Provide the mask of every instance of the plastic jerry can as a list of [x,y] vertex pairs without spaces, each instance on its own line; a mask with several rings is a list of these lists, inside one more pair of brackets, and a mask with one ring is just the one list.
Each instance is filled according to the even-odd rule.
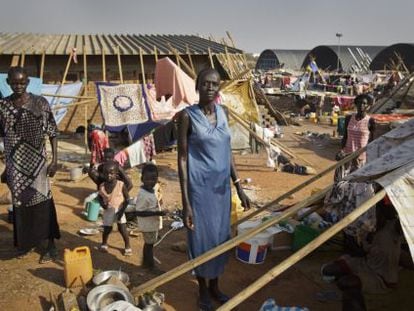
[[90,249],[86,246],[82,246],[74,249],[73,251],[69,249],[64,249],[64,273],[65,283],[67,288],[82,286],[86,284],[92,279],[93,275],[93,269],[91,256]]

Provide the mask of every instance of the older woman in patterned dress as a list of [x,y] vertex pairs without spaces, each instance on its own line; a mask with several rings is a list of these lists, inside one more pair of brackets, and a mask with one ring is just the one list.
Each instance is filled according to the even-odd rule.
[[[2,180],[6,182],[12,194],[12,201],[14,213],[14,243],[20,255],[25,254],[42,241],[47,239],[49,242],[46,250],[42,256],[41,262],[51,261],[57,254],[54,239],[60,236],[55,207],[49,183],[48,176],[53,177],[57,169],[57,126],[46,98],[25,92],[29,81],[25,70],[20,67],[11,67],[8,73],[7,81],[13,91],[12,95],[1,100],[0,105],[0,131],[4,139],[6,164],[6,168],[2,175]],[[48,165],[45,141],[45,136],[48,136],[52,149],[52,161]]]

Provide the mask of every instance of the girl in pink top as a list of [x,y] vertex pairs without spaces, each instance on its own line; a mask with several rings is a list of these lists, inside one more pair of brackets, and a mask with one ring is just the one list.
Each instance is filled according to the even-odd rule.
[[104,229],[103,233],[102,244],[100,248],[101,251],[106,252],[108,248],[107,241],[112,229],[113,223],[117,222],[119,232],[120,232],[125,243],[125,248],[124,255],[129,257],[132,253],[129,241],[129,238],[126,227],[126,218],[124,213],[129,197],[128,191],[124,183],[117,179],[118,171],[118,166],[113,162],[106,162],[103,164],[103,172],[104,182],[99,187],[99,198],[101,205],[104,209],[103,220]]
[[[371,100],[369,96],[365,94],[356,97],[354,101],[355,105],[357,109],[357,113],[346,117],[345,122],[345,126],[346,130],[343,137],[342,142],[342,151],[346,154],[352,153],[367,145],[367,144],[373,140],[373,135],[375,128],[375,121],[367,115],[366,111]],[[358,157],[357,162],[356,168],[360,168],[365,164],[366,160],[366,153],[364,152]]]

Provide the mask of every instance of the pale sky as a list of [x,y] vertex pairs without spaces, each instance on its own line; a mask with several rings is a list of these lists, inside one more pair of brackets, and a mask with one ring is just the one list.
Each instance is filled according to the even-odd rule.
[[413,34],[414,24],[414,0],[296,0],[156,0],[1,0],[0,15],[0,32],[64,33],[93,34],[99,33],[112,34],[199,34],[221,38],[226,36],[226,30],[230,31],[237,46],[247,52],[259,53],[267,48],[286,49],[310,49],[318,45],[337,45],[336,32],[342,33],[341,44],[348,45],[390,45],[396,43],[414,42]]

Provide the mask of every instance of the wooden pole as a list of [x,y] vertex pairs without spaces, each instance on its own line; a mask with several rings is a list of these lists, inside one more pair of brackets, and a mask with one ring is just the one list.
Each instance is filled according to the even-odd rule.
[[121,47],[117,46],[117,56],[118,64],[120,79],[120,83],[122,84],[124,83],[123,76],[122,65],[121,61],[120,48]]
[[24,67],[25,63],[25,52],[22,52],[20,60],[20,67]]
[[313,251],[321,245],[346,227],[367,211],[384,197],[386,193],[385,190],[382,190],[373,197],[366,201],[352,212],[346,216],[340,221],[325,231],[315,239],[273,268],[249,286],[243,289],[240,293],[218,308],[217,311],[230,310],[245,300],[261,288]]
[[233,86],[238,83],[240,79],[241,79],[246,75],[252,72],[250,71],[252,70],[248,69],[246,70],[235,77],[232,80],[222,83],[220,87],[220,91],[224,91],[229,88]]
[[158,61],[157,47],[154,45],[154,51],[155,63],[159,62]]
[[145,90],[146,88],[146,82],[144,66],[143,56],[143,52],[141,46],[139,49],[140,65],[142,75],[142,79]]
[[192,71],[193,72],[195,73],[196,72],[195,69],[192,59],[191,53],[189,47],[187,43],[186,48],[186,50],[189,60]]
[[131,290],[132,296],[137,296],[146,292],[152,290],[165,283],[180,276],[185,273],[229,250],[233,248],[242,242],[256,235],[262,231],[297,213],[297,211],[304,207],[308,206],[322,199],[331,188],[332,184],[319,192],[296,204],[287,210],[276,216],[270,219],[265,221],[259,226],[243,233],[207,252],[194,259],[190,260],[175,268],[159,276],[154,278],[143,284]]
[[75,107],[80,105],[89,104],[94,102],[97,100],[84,100],[86,101],[81,101],[76,103],[65,105],[55,106],[51,108],[51,110],[55,110],[64,108],[68,108]]
[[226,31],[226,33],[231,42],[233,48],[236,48],[235,45],[234,41],[229,31]]
[[[69,70],[70,66],[73,56],[73,52],[71,51],[69,54],[68,60],[66,66],[62,79],[61,84],[60,82],[60,87],[63,87],[64,83],[65,85],[67,75]],[[58,106],[60,101],[60,97],[56,97],[58,98],[56,102],[56,106]],[[58,93],[60,90],[60,88],[58,88]]]
[[[87,61],[87,56],[85,52],[85,48],[83,45],[83,58],[84,78],[84,95],[88,96],[88,80]],[[85,154],[85,159],[88,152],[88,134],[87,130],[88,124],[87,125],[88,115],[88,105],[85,105],[84,110],[85,108],[84,123],[84,127],[85,129],[84,134]]]
[[215,69],[213,59],[212,53],[210,47],[208,47],[208,52],[210,63],[212,69]]
[[259,214],[268,208],[280,202],[289,197],[293,194],[301,190],[315,181],[326,175],[328,173],[334,170],[348,162],[358,157],[361,153],[365,152],[367,147],[363,147],[339,161],[335,164],[331,166],[304,182],[295,187],[289,191],[285,193],[276,199],[266,204],[260,208],[240,219],[233,224],[234,227],[241,223]]
[[40,79],[44,80],[43,79],[44,74],[45,58],[45,51],[43,51],[41,57],[40,73],[39,75]]
[[13,55],[12,58],[11,62],[10,67],[14,67],[19,65],[19,61],[20,57],[19,55]]
[[105,49],[102,49],[102,79],[105,83],[106,81],[106,66],[105,53]]
[[67,98],[80,99],[97,99],[97,97],[93,96],[75,96],[71,95],[55,94],[43,93],[41,94],[42,96],[53,97]]
[[178,50],[174,49],[171,45],[170,47],[173,51],[179,63],[183,64],[184,67],[186,71],[187,71],[191,78],[196,79],[196,75],[197,76],[195,72],[184,60],[179,54]]

